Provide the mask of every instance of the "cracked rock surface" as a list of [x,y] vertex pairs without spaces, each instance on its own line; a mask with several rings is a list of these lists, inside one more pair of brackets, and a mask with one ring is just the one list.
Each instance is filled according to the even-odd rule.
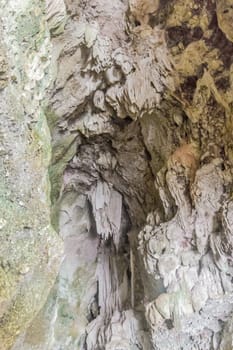
[[[20,223],[10,224],[11,233],[6,232],[7,216],[0,217],[0,231],[9,237],[1,248],[0,283],[1,350],[169,350],[230,350],[233,346],[233,202],[232,194],[233,150],[232,136],[233,124],[233,34],[232,17],[233,0],[168,0],[164,1],[138,0],[47,0],[34,8],[30,1],[24,8],[19,0],[10,0],[11,8],[2,0],[3,39],[0,33],[0,89],[3,113],[18,120],[11,123],[7,133],[6,118],[2,122],[6,140],[0,152],[5,169],[3,179],[8,179],[7,171],[11,173],[9,185],[21,210],[35,224],[23,223],[23,232],[19,230]],[[16,112],[9,111],[14,96],[21,96]],[[36,134],[36,146],[30,147],[31,136],[42,127],[41,138]],[[17,298],[21,298],[20,311],[16,312]],[[12,144],[17,137],[16,150],[12,151]],[[65,243],[61,257],[60,239]],[[44,178],[48,171],[50,185]],[[6,156],[11,147],[12,157]],[[13,203],[6,212],[13,210]],[[9,17],[15,27],[10,26]],[[21,245],[22,236],[26,243]]]

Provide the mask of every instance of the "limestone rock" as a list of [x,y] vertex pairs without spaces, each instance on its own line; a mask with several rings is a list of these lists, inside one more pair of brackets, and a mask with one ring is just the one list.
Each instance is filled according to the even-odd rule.
[[57,35],[61,33],[64,29],[64,27],[66,19],[66,7],[64,1],[65,0],[46,0],[46,10],[47,20],[49,27],[50,30],[53,35]]
[[0,252],[0,299],[1,307],[0,348],[4,350],[11,348],[19,335],[23,333],[43,306],[55,281],[62,257],[62,245],[61,240],[51,225],[48,168],[51,156],[50,137],[43,106],[47,88],[51,80],[49,67],[51,46],[44,14],[44,6],[43,2],[25,1],[1,1],[0,12],[1,22],[0,57],[0,104],[1,108],[0,127],[1,143],[0,170],[1,245]]
[[[169,350],[229,350],[232,346],[233,288],[232,284],[233,266],[233,206],[232,202],[233,148],[232,138],[233,68],[232,0],[209,1],[179,0],[161,1],[139,0],[95,0],[89,1],[57,0],[37,1],[1,0],[0,69],[1,118],[0,123],[0,208],[0,234],[3,243],[0,248],[0,350],[120,350]],[[64,252],[62,261],[60,237],[63,241]]]

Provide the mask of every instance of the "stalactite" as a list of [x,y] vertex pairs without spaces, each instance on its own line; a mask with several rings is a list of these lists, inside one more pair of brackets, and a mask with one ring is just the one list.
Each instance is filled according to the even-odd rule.
[[[233,229],[232,178],[233,146],[232,141],[233,69],[232,0],[168,0],[164,1],[140,0],[55,0],[37,1],[1,0],[0,43],[0,109],[3,116],[0,120],[0,175],[4,189],[0,186],[0,233],[2,240],[0,263],[0,348],[4,350],[139,350],[229,350],[232,343],[233,285]],[[64,257],[61,252],[61,238],[64,244]]]
[[131,307],[134,308],[135,306],[135,286],[134,288],[135,280],[135,276],[134,263],[135,265],[133,250],[134,249],[130,248],[130,263],[131,279]]

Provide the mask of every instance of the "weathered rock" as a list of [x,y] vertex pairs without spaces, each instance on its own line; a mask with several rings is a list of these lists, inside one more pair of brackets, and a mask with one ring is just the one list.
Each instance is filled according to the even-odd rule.
[[53,285],[58,271],[62,256],[62,246],[60,238],[51,226],[48,170],[51,154],[50,135],[43,107],[46,91],[51,79],[49,71],[51,46],[44,14],[44,7],[42,2],[26,1],[1,1],[0,10],[1,23],[0,95],[0,132],[1,136],[0,175],[1,240],[0,257],[0,348],[4,350],[11,348],[19,334],[25,331],[44,304]]
[[[0,316],[3,321],[0,336],[3,349],[22,350],[106,350],[230,349],[232,345],[233,288],[232,284],[233,238],[232,173],[233,151],[232,137],[233,67],[232,1],[211,1],[177,0],[165,1],[136,0],[124,1],[95,0],[91,1],[49,0],[45,5],[11,0],[8,5],[4,0],[1,12],[3,25],[0,40],[0,87],[2,112],[10,118],[2,118],[3,129],[0,150],[3,167],[3,201],[0,219],[0,235],[6,235],[0,257],[1,284]],[[50,227],[50,219],[64,241],[64,258],[54,285],[60,254],[59,239]],[[49,167],[51,188],[51,205],[48,198],[49,189],[46,175]],[[51,140],[44,115],[45,105]],[[53,154],[50,161],[50,142]]]

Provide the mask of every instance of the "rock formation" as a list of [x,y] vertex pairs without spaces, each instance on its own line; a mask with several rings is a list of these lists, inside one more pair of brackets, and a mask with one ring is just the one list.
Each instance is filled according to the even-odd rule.
[[233,167],[232,119],[233,105],[233,0],[114,0],[30,0],[0,0],[0,65],[1,141],[0,148],[1,204],[0,227],[1,243],[0,266],[0,350],[191,350],[229,350],[233,348],[233,227],[232,175]]

